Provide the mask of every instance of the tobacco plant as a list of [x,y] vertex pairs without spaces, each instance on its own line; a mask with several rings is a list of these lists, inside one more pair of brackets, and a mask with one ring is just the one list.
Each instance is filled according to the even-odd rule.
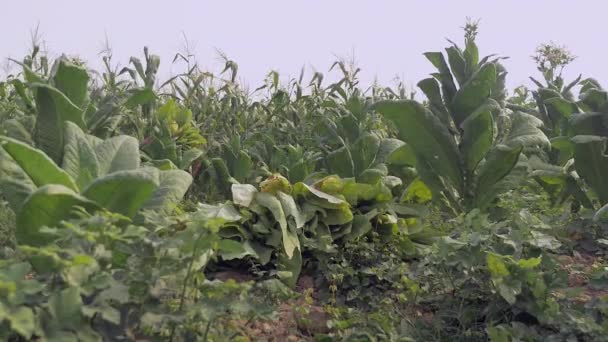
[[438,70],[433,76],[418,83],[428,100],[426,106],[414,100],[380,101],[375,104],[375,109],[396,126],[399,137],[415,152],[416,168],[421,179],[431,191],[434,199],[444,204],[454,212],[468,211],[474,208],[487,208],[499,194],[513,187],[516,166],[526,160],[522,153],[524,146],[546,146],[550,143],[540,129],[542,122],[531,115],[519,111],[509,112],[505,109],[505,69],[500,63],[500,58],[484,57],[480,61],[474,35],[466,35],[464,51],[455,44],[446,49],[447,59],[441,52],[431,52],[424,54]]

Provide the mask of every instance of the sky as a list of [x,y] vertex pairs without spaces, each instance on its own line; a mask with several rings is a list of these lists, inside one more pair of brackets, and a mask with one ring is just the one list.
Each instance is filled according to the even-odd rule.
[[410,88],[434,70],[421,53],[441,50],[450,45],[446,39],[462,42],[462,27],[468,17],[480,20],[480,31],[477,41],[482,55],[493,54],[509,57],[504,63],[509,73],[507,83],[510,88],[529,83],[528,76],[540,76],[531,57],[539,44],[551,41],[565,46],[578,57],[564,73],[568,80],[581,73],[587,77],[593,77],[605,84],[608,74],[606,65],[605,20],[608,2],[601,0],[475,0],[412,1],[406,0],[259,0],[255,1],[217,0],[210,1],[110,0],[99,1],[81,0],[28,0],[6,1],[0,15],[0,58],[21,58],[30,49],[31,33],[37,26],[51,57],[63,54],[76,55],[88,61],[89,67],[101,68],[100,52],[104,49],[106,37],[112,49],[115,62],[125,67],[131,56],[143,56],[143,45],[161,57],[161,78],[183,71],[185,65],[171,64],[175,54],[184,50],[186,40],[198,63],[206,70],[220,71],[223,65],[218,50],[239,64],[239,79],[252,87],[260,85],[269,70],[277,70],[283,78],[298,76],[304,66],[309,78],[314,70],[325,73],[337,58],[355,59],[361,68],[361,84],[368,85],[377,79],[381,84],[394,85],[397,76]]

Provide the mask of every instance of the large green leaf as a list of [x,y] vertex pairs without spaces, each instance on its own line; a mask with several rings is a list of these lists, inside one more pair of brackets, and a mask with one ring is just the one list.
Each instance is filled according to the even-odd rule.
[[192,176],[187,172],[180,170],[166,170],[160,172],[159,179],[159,185],[155,190],[149,199],[144,205],[142,209],[149,210],[156,210],[164,212],[169,212],[179,203],[192,183]]
[[[412,167],[416,165],[416,157],[415,153],[412,148],[408,145],[404,143],[403,145],[392,151],[390,155],[387,160],[380,159],[388,165],[403,166],[412,166]],[[379,152],[379,156],[383,156],[380,150]]]
[[40,228],[44,226],[53,227],[62,221],[68,219],[73,212],[76,206],[82,207],[88,210],[93,210],[99,207],[94,203],[79,195],[72,190],[64,186],[56,184],[42,186],[28,197],[19,211],[17,215],[17,228],[15,234],[18,243],[27,245],[40,246],[52,241],[52,237],[49,234],[40,232]]
[[139,168],[140,164],[139,144],[135,138],[124,135],[114,137],[99,143],[95,147],[95,152],[99,165],[99,176],[101,176],[118,171],[133,170]]
[[608,203],[608,179],[606,172],[608,169],[608,155],[606,155],[606,138],[604,137],[585,135],[579,135],[572,138],[572,140],[575,144],[574,148],[575,166],[577,172],[595,192],[600,199],[602,204]]
[[0,137],[0,144],[2,151],[0,154],[0,189],[8,198],[11,204],[14,209],[18,208],[28,195],[38,187],[49,184],[60,184],[78,192],[77,186],[69,175],[55,164],[45,153],[26,144],[9,138],[4,138]]
[[351,149],[351,155],[352,155],[355,168],[355,176],[358,176],[367,169],[372,166],[376,157],[380,144],[380,139],[376,136],[372,134],[365,134],[358,139],[353,145]]
[[608,113],[588,112],[590,113],[582,113],[572,116],[569,122],[570,131],[569,134],[570,136],[581,135],[585,135],[608,136]]
[[190,148],[189,150],[185,151],[182,155],[181,160],[179,160],[179,168],[183,170],[188,169],[192,164],[192,163],[203,155],[203,151],[197,148]]
[[[381,139],[379,147],[374,160],[374,164],[386,163],[392,160],[393,156],[397,153],[402,153],[407,151],[400,149],[407,145],[404,142],[398,139],[388,139]],[[415,164],[415,155],[410,155],[414,160],[404,161],[405,165],[412,165],[410,163],[413,161]]]
[[53,85],[70,99],[72,103],[73,103],[80,108],[84,108],[88,101],[88,88],[89,76],[86,68],[82,67],[70,62],[65,57],[61,57],[56,63],[54,67],[52,78]]
[[119,171],[109,174],[96,180],[87,187],[82,193],[86,198],[96,202],[101,206],[113,212],[119,213],[132,218],[142,206],[149,200],[159,184],[159,170],[152,168],[147,169]]
[[523,147],[522,145],[516,146],[498,145],[489,152],[484,164],[480,168],[478,175],[475,193],[475,207],[483,208],[490,204],[491,200],[498,195],[495,186],[501,180],[507,176],[516,165]]
[[355,169],[354,162],[349,149],[345,146],[344,146],[328,154],[325,159],[329,172],[336,174],[343,178],[348,177],[355,177]]
[[280,191],[278,191],[276,195],[280,202],[286,217],[287,218],[292,217],[296,225],[295,228],[299,229],[303,227],[306,221],[305,217],[298,207],[293,197]]
[[51,159],[60,164],[62,159],[64,143],[64,123],[69,120],[81,127],[85,126],[83,115],[84,111],[75,104],[64,94],[56,88],[46,84],[38,83],[33,84],[38,115],[37,116],[34,137],[38,147],[48,154]]
[[492,63],[488,63],[479,70],[459,89],[454,98],[452,106],[452,114],[456,126],[460,126],[463,121],[476,110],[486,102],[489,97],[497,79],[496,66]]
[[466,77],[467,65],[461,50],[457,46],[453,46],[446,49],[450,66],[450,68],[458,83],[461,87],[465,83]]
[[494,123],[492,114],[492,110],[496,109],[499,105],[490,99],[491,102],[480,107],[470,116],[461,125],[463,131],[462,135],[461,150],[464,157],[465,166],[468,171],[472,173],[480,162],[485,156],[492,146],[494,135]]
[[409,100],[403,101],[382,101],[375,105],[376,110],[388,119],[395,123],[399,132],[399,137],[415,150],[417,160],[429,165],[428,171],[450,182],[457,190],[462,191],[463,185],[462,173],[458,151],[454,140],[447,127],[443,125],[439,119],[417,102]]
[[573,114],[578,112],[578,108],[575,103],[569,101],[561,97],[555,97],[544,101],[550,119],[551,119],[553,125],[554,126],[550,128],[553,129],[555,133],[566,133],[564,132],[559,132],[560,124],[568,120]]
[[239,220],[242,218],[239,212],[234,206],[232,202],[228,201],[222,204],[218,205],[199,204],[199,209],[194,216],[204,221],[217,220],[222,220],[226,222],[234,222]]
[[308,202],[309,202],[326,209],[338,209],[343,206],[348,204],[343,200],[334,196],[326,193],[304,183],[300,182],[293,185],[293,192],[294,196],[301,195],[305,196]]
[[29,129],[25,127],[24,123],[20,121],[21,117],[20,119],[9,119],[3,122],[0,126],[0,132],[11,138],[24,142],[30,145],[34,145],[34,142]]
[[450,105],[456,93],[456,87],[454,83],[452,75],[448,66],[442,53],[438,52],[428,52],[423,55],[438,69],[439,73],[434,75],[440,82],[442,86],[442,91],[444,99],[446,105]]
[[286,283],[290,287],[295,287],[300,274],[303,262],[301,254],[300,248],[296,248],[294,251],[293,256],[288,256],[283,253],[280,253],[278,259],[277,269],[280,273],[279,274],[280,279]]
[[512,122],[511,129],[503,144],[514,147],[521,145],[525,147],[537,146],[544,147],[550,147],[550,142],[546,135],[542,132],[541,128],[543,124],[541,120],[529,114],[521,112],[514,112],[512,115]]
[[429,106],[432,112],[439,117],[444,125],[449,126],[451,123],[451,118],[449,113],[443,101],[440,88],[435,78],[428,78],[421,81],[417,84],[419,88],[423,91],[429,102]]
[[253,167],[253,163],[251,157],[244,151],[239,151],[237,157],[236,157],[232,166],[233,176],[237,181],[241,182],[245,182],[249,176],[251,172]]
[[479,55],[478,48],[476,44],[474,39],[470,39],[466,41],[466,46],[463,54],[466,64],[466,73],[467,77],[473,74],[477,70],[479,61]]
[[294,232],[290,231],[287,223],[287,219],[280,200],[273,194],[262,192],[258,192],[255,196],[255,201],[260,205],[268,209],[272,214],[274,218],[280,227],[282,236],[283,244],[287,256],[290,260],[294,255],[294,251],[299,248],[299,241],[297,236]]
[[99,165],[95,151],[85,134],[78,126],[70,122],[66,122],[65,129],[65,143],[62,167],[75,181],[79,189],[82,189],[99,176]]
[[10,156],[4,149],[0,147],[0,192],[7,201],[13,211],[17,212],[27,197],[38,188],[36,185],[23,170]]

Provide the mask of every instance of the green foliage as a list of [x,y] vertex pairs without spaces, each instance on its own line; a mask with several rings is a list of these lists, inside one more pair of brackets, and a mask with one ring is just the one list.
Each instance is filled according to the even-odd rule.
[[[486,208],[502,192],[509,189],[510,185],[502,182],[518,164],[523,147],[548,145],[548,140],[539,128],[542,123],[532,116],[521,112],[506,113],[504,106],[504,81],[506,72],[497,59],[483,58],[480,62],[474,40],[467,38],[465,51],[454,45],[447,50],[449,65],[443,54],[436,52],[424,54],[439,71],[433,78],[422,80],[419,85],[428,99],[428,108],[414,100],[377,102],[374,108],[395,124],[401,138],[411,147],[416,159],[416,168],[421,179],[431,190],[436,201],[442,202],[456,212],[468,211],[474,208]],[[495,120],[507,114],[512,126],[501,136],[496,134],[496,129],[506,129],[497,125]],[[454,79],[458,81],[459,87],[455,86]]]
[[60,168],[41,151],[9,138],[2,138],[2,181],[0,185],[3,194],[10,196],[10,204],[17,214],[17,225],[16,236],[20,243],[40,245],[50,242],[48,235],[38,233],[43,226],[54,226],[71,214],[77,206],[89,211],[103,208],[133,218],[139,210],[170,210],[174,203],[183,197],[191,182],[191,176],[183,171],[172,170],[160,171],[154,168],[140,167],[140,159],[137,144],[130,137],[120,136],[103,141],[93,137],[88,137],[75,125],[68,122],[66,128],[72,138],[68,140],[65,149],[63,163],[66,170]]
[[201,69],[190,51],[176,55],[173,63],[185,65],[186,71],[162,83],[157,79],[161,59],[145,48],[143,58],[132,57],[125,69],[114,65],[110,48],[103,55],[104,70],[93,74],[79,58],[63,56],[53,62],[35,43],[18,72],[0,81],[0,339],[56,341],[146,340],[179,341],[267,340],[420,341],[458,340],[469,341],[602,340],[606,334],[608,185],[605,181],[608,96],[596,80],[579,77],[566,85],[560,74],[574,56],[557,44],[541,45],[534,60],[545,81],[533,91],[521,86],[508,98],[501,58],[479,56],[477,44],[478,22],[466,23],[464,47],[453,44],[444,51],[424,54],[438,71],[417,84],[427,99],[422,103],[400,83],[394,88],[374,84],[366,91],[359,86],[359,67],[342,59],[329,68],[336,81],[328,84],[320,72],[285,80],[277,71],[269,72],[262,86],[252,91],[238,82],[238,64],[224,56],[224,69],[216,74]]

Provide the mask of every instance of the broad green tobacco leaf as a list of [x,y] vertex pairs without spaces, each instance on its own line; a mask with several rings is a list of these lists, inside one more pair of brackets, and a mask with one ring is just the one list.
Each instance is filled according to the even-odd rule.
[[446,107],[441,96],[441,91],[436,79],[434,78],[428,78],[421,81],[417,84],[419,88],[423,91],[429,102],[430,109],[435,115],[439,117],[442,123],[447,126],[451,125],[452,120],[448,111]]
[[194,215],[195,219],[204,221],[220,219],[226,222],[235,222],[241,220],[242,216],[241,215],[231,202],[226,202],[226,203],[218,205],[199,204],[199,209]]
[[248,177],[252,171],[253,167],[253,162],[251,158],[247,153],[243,151],[239,151],[238,156],[234,159],[234,163],[231,165],[232,173],[233,171],[233,176],[237,181],[241,182],[245,182]]
[[31,147],[21,142],[8,138],[4,138],[0,137],[0,145],[21,168],[30,180],[38,187],[49,184],[60,184],[77,191],[78,189],[70,175],[60,168],[42,151]]
[[159,181],[158,186],[142,207],[143,210],[154,210],[169,213],[174,209],[184,196],[192,183],[192,177],[189,173],[182,170],[165,170],[159,172]]
[[15,234],[18,243],[27,245],[40,246],[52,241],[53,237],[39,231],[43,226],[54,227],[62,221],[68,219],[74,211],[76,207],[81,207],[91,211],[100,207],[97,204],[79,195],[72,190],[61,185],[55,184],[43,186],[30,195],[26,200],[17,215],[17,227]]
[[447,105],[450,105],[457,91],[449,68],[442,53],[438,52],[427,52],[423,55],[438,69],[439,73],[434,76],[440,81],[442,90],[443,96]]
[[342,177],[355,177],[355,166],[349,149],[345,146],[331,152],[325,157],[325,161],[329,172],[334,173]]
[[268,209],[272,214],[274,218],[279,225],[281,230],[284,249],[288,258],[292,258],[296,249],[300,247],[297,235],[290,231],[287,222],[286,216],[281,203],[275,195],[265,192],[260,192],[256,193],[255,200],[258,204]]
[[[459,154],[453,137],[446,126],[442,124],[440,120],[420,104],[414,101],[408,100],[404,101],[382,101],[375,105],[376,110],[388,119],[395,123],[399,132],[399,137],[415,150],[417,162],[428,164],[429,167],[418,171],[432,172],[431,177],[441,177],[450,182],[457,190],[462,191],[463,185],[463,180]],[[440,193],[443,189],[434,189]]]
[[66,121],[70,121],[81,127],[85,126],[83,115],[84,111],[71,101],[68,97],[55,87],[45,84],[35,83],[31,84],[34,88],[36,102],[36,106],[38,111],[34,135],[34,139],[37,143],[37,146],[45,152],[51,159],[57,163],[61,162],[63,156],[64,138],[64,126]]
[[606,144],[606,137],[583,135],[579,135],[571,138],[575,145],[574,149],[575,167],[577,172],[594,191],[600,199],[601,203],[608,203],[608,177],[606,177],[606,170],[608,170],[608,155],[605,154]]
[[[38,187],[53,183],[62,184],[73,190],[78,189],[70,177],[70,176],[54,164],[44,153],[29,146],[12,140],[9,141],[4,138],[0,137],[0,191],[8,202],[13,211],[18,212],[28,196],[34,192]],[[9,153],[4,147],[8,147]],[[17,158],[16,160],[11,156],[13,155]]]
[[487,63],[479,70],[459,89],[454,98],[452,105],[453,118],[456,126],[460,126],[470,115],[486,102],[497,80],[497,73],[495,63]]
[[14,212],[18,211],[22,204],[29,195],[37,189],[37,185],[29,177],[24,171],[10,156],[1,146],[0,148],[0,192],[8,202],[9,205]]
[[384,168],[379,169],[373,168],[365,170],[357,177],[357,181],[361,183],[368,184],[372,185],[382,181],[385,176],[386,178],[387,174],[387,170]]
[[446,50],[451,70],[459,85],[462,86],[466,80],[466,73],[467,65],[461,50],[456,46],[452,46],[446,49]]
[[558,165],[564,165],[569,160],[573,157],[574,151],[574,145],[568,136],[558,136],[550,139],[551,147],[553,149],[559,151],[559,156]]
[[468,117],[461,125],[463,131],[462,135],[461,150],[467,171],[473,173],[480,161],[486,156],[487,152],[491,149],[494,138],[494,123],[492,111],[500,107],[494,100],[489,100],[488,103],[484,104]]
[[322,222],[329,226],[334,225],[342,225],[351,222],[353,219],[353,214],[349,207],[347,203],[345,203],[337,209],[327,209],[325,218],[321,218]]
[[57,60],[53,70],[51,78],[53,85],[75,104],[77,107],[84,109],[88,101],[88,90],[89,76],[86,68],[77,65],[69,61],[66,57],[63,56]]
[[512,115],[512,122],[511,129],[508,136],[506,138],[504,144],[510,146],[521,145],[525,147],[532,147],[536,146],[543,147],[550,147],[550,141],[542,131],[540,128],[544,125],[541,120],[529,114],[521,112],[514,112]]
[[352,222],[352,228],[350,233],[343,238],[348,241],[353,241],[367,234],[372,230],[372,226],[371,221],[379,212],[375,209],[363,215],[359,214],[354,216]]
[[511,147],[503,145],[497,145],[494,149],[490,151],[484,164],[480,168],[478,175],[475,193],[475,205],[479,208],[483,208],[490,204],[491,200],[498,195],[495,186],[500,181],[507,176],[516,165],[518,161],[520,154],[524,146],[519,146]]
[[279,258],[277,266],[277,270],[279,271],[279,276],[286,284],[291,287],[295,287],[300,274],[303,262],[299,247],[294,250],[292,258],[282,253],[279,254]]
[[293,187],[293,192],[294,196],[301,195],[307,197],[310,201],[319,206],[323,208],[330,209],[338,209],[342,205],[346,203],[345,201],[339,198],[321,191],[304,183],[296,183]]
[[113,137],[95,145],[95,152],[99,165],[99,176],[103,176],[110,173],[118,171],[134,170],[140,168],[140,162],[139,143],[135,138],[123,135],[114,137]]
[[120,171],[109,174],[96,180],[83,190],[82,194],[88,199],[94,201],[103,207],[113,212],[119,213],[131,218],[134,217],[137,212],[151,197],[159,184],[159,170],[151,168],[147,169]]
[[65,129],[65,142],[62,167],[75,181],[79,189],[82,189],[99,176],[99,165],[95,151],[93,147],[80,127],[70,122],[66,122]]
[[221,239],[218,243],[218,252],[224,261],[225,260],[241,259],[247,256],[251,255],[257,257],[257,254],[249,247],[243,242],[233,240],[229,239]]
[[179,162],[179,168],[183,170],[188,169],[192,164],[192,163],[203,155],[203,151],[197,148],[191,148],[183,153],[180,161]]
[[26,143],[29,145],[34,145],[34,141],[28,128],[20,121],[16,119],[9,119],[0,124],[0,131],[4,130],[6,135],[10,138]]
[[561,97],[555,97],[545,100],[544,102],[548,110],[549,115],[553,124],[552,129],[557,132],[560,126],[561,122],[565,120],[567,121],[573,114],[578,112],[578,108],[575,103],[569,101]]
[[387,165],[404,166],[412,166],[410,167],[416,166],[416,158],[415,153],[412,148],[408,145],[404,143],[403,145],[393,151],[390,155],[388,159],[384,161]]
[[569,131],[568,135],[572,137],[578,135],[583,135],[608,136],[608,113],[603,113],[590,112],[586,113],[582,113],[572,116],[569,122]]
[[353,158],[354,165],[355,171],[355,176],[358,176],[373,165],[381,142],[379,138],[373,134],[365,134],[355,141],[351,149],[351,154]]
[[302,213],[298,207],[294,199],[291,195],[286,194],[282,192],[279,192],[276,194],[279,200],[287,218],[292,217],[295,221],[297,229],[302,228],[306,222],[305,216]]

